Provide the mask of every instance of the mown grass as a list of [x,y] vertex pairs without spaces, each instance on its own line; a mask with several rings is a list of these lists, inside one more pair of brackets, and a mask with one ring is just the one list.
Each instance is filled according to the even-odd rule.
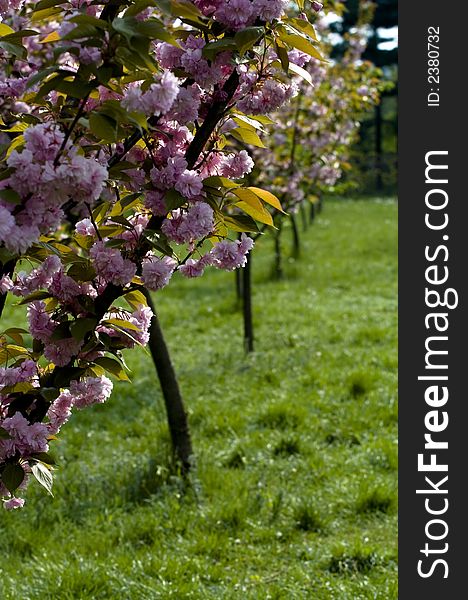
[[[155,297],[189,411],[198,464],[189,486],[171,469],[168,437],[161,395],[149,357],[140,351],[127,356],[134,373],[134,384],[118,384],[109,403],[76,414],[54,447],[61,468],[56,472],[55,499],[50,499],[36,486],[30,486],[24,511],[0,512],[0,597],[5,600],[148,599],[331,599],[348,600],[397,598],[396,489],[397,448],[396,349],[396,203],[377,201],[330,201],[314,225],[303,236],[302,259],[286,262],[286,278],[280,282],[270,280],[272,250],[270,237],[262,240],[254,255],[255,354],[244,356],[240,314],[235,300],[233,274],[214,272],[199,280],[178,280]],[[286,230],[285,252],[290,241]]]

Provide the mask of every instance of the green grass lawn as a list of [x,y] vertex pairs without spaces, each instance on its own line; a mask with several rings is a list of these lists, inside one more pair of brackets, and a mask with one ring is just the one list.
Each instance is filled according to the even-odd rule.
[[[243,351],[241,314],[235,300],[234,274],[212,271],[200,280],[178,279],[155,297],[190,415],[197,465],[189,487],[170,469],[169,442],[162,399],[150,358],[143,352],[126,353],[134,374],[134,384],[118,384],[109,403],[77,413],[52,448],[60,465],[56,473],[54,500],[36,485],[30,485],[24,510],[0,513],[0,596],[1,600],[154,599],[343,599],[397,599],[397,272],[396,203],[392,201],[345,201],[328,201],[322,214],[303,236],[302,259],[285,261],[285,280],[271,281],[272,238],[263,238],[254,254],[254,292],[256,352],[247,358]],[[290,230],[284,231],[285,256],[289,254]]]

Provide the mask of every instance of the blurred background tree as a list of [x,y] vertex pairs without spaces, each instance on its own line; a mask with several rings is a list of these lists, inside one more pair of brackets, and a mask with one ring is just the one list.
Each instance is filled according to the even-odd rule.
[[[378,0],[374,3],[375,10],[372,20],[367,26],[368,45],[363,57],[381,68],[388,86],[382,93],[382,101],[370,112],[362,116],[360,138],[352,152],[353,191],[368,194],[395,194],[397,187],[397,131],[398,59],[397,36],[398,14],[398,0]],[[358,26],[359,14],[359,0],[346,0],[344,4],[346,8],[341,19],[332,24],[332,30],[343,40],[335,45],[334,54],[337,58],[343,53],[346,46],[345,35]]]

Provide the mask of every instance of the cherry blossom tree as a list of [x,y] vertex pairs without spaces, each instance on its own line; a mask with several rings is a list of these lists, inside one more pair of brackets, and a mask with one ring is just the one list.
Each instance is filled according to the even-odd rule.
[[[129,379],[122,351],[148,343],[153,314],[145,290],[160,291],[178,271],[184,277],[200,277],[207,268],[234,270],[243,266],[255,242],[245,234],[259,230],[242,179],[254,168],[248,151],[238,151],[236,143],[263,146],[251,124],[270,122],[264,115],[277,110],[298,93],[289,71],[271,54],[271,47],[317,54],[315,37],[294,18],[286,15],[287,0],[111,0],[104,2],[85,0],[1,0],[0,67],[1,162],[0,167],[0,313],[4,308],[6,293],[14,294],[27,312],[28,329],[10,328],[2,333],[0,351],[0,493],[7,509],[23,506],[22,492],[33,475],[50,493],[54,461],[48,448],[74,411],[107,401],[112,392],[112,378]],[[256,200],[264,205],[280,206],[277,198],[257,188]]]

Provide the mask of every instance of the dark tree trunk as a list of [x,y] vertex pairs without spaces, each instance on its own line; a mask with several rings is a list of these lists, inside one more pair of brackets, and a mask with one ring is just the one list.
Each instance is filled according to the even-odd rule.
[[160,324],[153,301],[149,292],[145,290],[145,297],[154,315],[151,322],[149,347],[160,382],[165,404],[170,432],[174,453],[180,463],[183,473],[187,474],[190,470],[192,462],[193,452],[187,414],[167,345]]
[[317,210],[316,204],[314,201],[312,204],[311,202],[310,213],[310,223],[313,223],[315,219]]
[[240,271],[240,269],[236,269],[235,272],[236,295],[237,301],[241,301],[243,297],[242,274]]
[[308,217],[305,204],[302,202],[300,208],[301,212],[301,216],[303,231],[306,232],[308,228],[309,224]]
[[275,232],[275,246],[274,269],[274,276],[277,280],[283,278],[282,256],[281,241],[282,225],[282,221],[279,221],[278,228]]
[[319,198],[316,207],[316,213],[319,214],[323,211],[323,198],[321,194],[320,193]]
[[251,269],[252,263],[252,251],[247,256],[247,261],[245,266],[242,270],[242,286],[243,308],[244,330],[244,337],[245,351],[249,353],[254,351],[254,334],[253,325],[252,302],[252,273]]
[[300,239],[296,216],[295,214],[290,214],[293,237],[293,249],[292,254],[293,258],[299,258],[300,254]]
[[376,180],[376,190],[380,192],[383,188],[382,167],[382,106],[380,103],[375,106],[375,158]]

